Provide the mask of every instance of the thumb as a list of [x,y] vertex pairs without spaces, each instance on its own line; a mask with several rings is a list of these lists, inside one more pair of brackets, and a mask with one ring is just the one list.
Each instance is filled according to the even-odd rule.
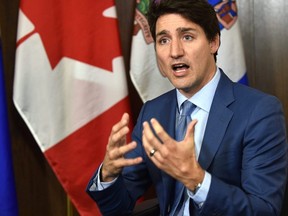
[[195,125],[197,124],[197,120],[195,119],[191,121],[188,126],[187,129],[185,136],[184,140],[185,138],[185,140],[189,140],[193,142],[194,142],[194,137]]

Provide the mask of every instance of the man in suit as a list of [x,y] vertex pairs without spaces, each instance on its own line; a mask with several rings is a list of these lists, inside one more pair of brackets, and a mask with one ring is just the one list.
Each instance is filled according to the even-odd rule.
[[103,215],[130,215],[138,198],[153,184],[158,197],[161,215],[223,215],[227,216],[272,215],[280,215],[287,177],[287,146],[285,122],[280,102],[274,97],[248,87],[232,82],[216,64],[217,51],[220,45],[220,31],[214,9],[204,0],[159,0],[150,2],[148,17],[151,32],[154,39],[157,59],[160,71],[176,88],[144,104],[132,134],[132,142],[127,144],[126,137],[129,131],[128,125],[129,117],[126,113],[112,129],[107,146],[107,152],[103,162],[87,186],[87,192],[97,203]]

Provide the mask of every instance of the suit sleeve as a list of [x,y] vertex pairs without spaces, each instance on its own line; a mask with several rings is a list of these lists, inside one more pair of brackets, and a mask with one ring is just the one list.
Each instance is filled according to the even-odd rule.
[[[151,181],[144,161],[140,164],[135,166],[125,167],[120,175],[117,179],[112,185],[105,189],[100,191],[94,190],[89,190],[93,184],[97,171],[91,179],[87,187],[86,191],[89,195],[97,204],[102,214],[106,216],[112,216],[131,215],[134,208],[136,202],[143,194],[151,184]],[[133,131],[132,135],[132,139],[137,142],[137,148],[131,152],[124,156],[127,158],[135,158],[139,156],[143,157],[144,156],[141,137],[142,137],[142,125],[141,120],[144,107],[142,110],[139,116],[138,121]]]
[[285,123],[283,112],[280,102],[275,97],[263,97],[256,105],[248,116],[247,125],[244,132],[244,136],[242,141],[242,152],[238,152],[242,155],[241,180],[241,185],[237,186],[226,183],[212,174],[212,179],[210,189],[205,203],[199,212],[200,215],[219,215],[248,216],[256,215],[263,216],[280,215],[280,211],[282,205],[287,177],[287,145]]

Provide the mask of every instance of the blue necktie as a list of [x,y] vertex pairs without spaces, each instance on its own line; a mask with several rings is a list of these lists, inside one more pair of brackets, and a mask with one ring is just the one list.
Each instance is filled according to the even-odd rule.
[[[191,117],[191,113],[193,112],[196,107],[194,104],[187,100],[182,103],[181,108],[181,113],[179,114],[179,118],[177,123],[176,126],[176,137],[175,137],[177,141],[181,141],[184,139],[187,129],[188,124],[192,121]],[[185,189],[183,184],[177,181],[175,184],[175,198],[172,209],[172,214],[170,215],[177,215],[179,214],[184,201],[185,196],[184,195],[184,189]]]
[[181,141],[184,139],[186,132],[188,124],[192,121],[191,116],[191,114],[196,107],[194,104],[187,100],[183,102],[181,106],[181,110],[182,110],[180,114],[179,113],[179,118],[178,123],[176,127],[176,139],[177,141]]

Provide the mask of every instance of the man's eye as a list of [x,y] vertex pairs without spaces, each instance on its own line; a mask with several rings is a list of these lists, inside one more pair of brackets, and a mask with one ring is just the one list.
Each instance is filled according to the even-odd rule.
[[162,44],[166,44],[168,41],[168,39],[164,38],[163,38],[159,40],[159,43]]
[[184,40],[192,40],[194,38],[190,35],[185,35],[184,38]]

